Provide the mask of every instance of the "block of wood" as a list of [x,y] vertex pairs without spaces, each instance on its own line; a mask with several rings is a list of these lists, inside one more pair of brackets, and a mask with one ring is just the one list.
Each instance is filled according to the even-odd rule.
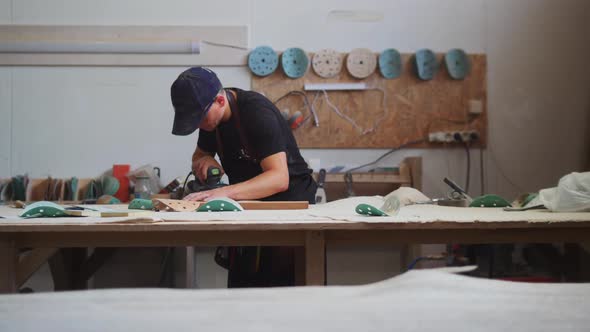
[[[248,200],[238,201],[238,203],[246,210],[284,210],[307,209],[310,204],[306,201],[266,201]],[[167,199],[154,199],[153,201],[155,209],[160,211],[177,212],[185,212],[194,211],[207,202],[201,201],[191,201]]]

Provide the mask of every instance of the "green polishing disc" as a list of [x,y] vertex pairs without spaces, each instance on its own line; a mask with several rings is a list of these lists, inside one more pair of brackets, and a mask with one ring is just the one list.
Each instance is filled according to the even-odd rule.
[[209,201],[201,205],[197,210],[197,212],[220,212],[243,211],[243,209],[239,203],[229,198],[218,198]]
[[355,209],[356,212],[362,215],[371,216],[387,216],[387,214],[379,209],[371,205],[362,203],[362,204],[357,205]]
[[50,217],[60,217],[67,216],[65,209],[61,206],[52,202],[46,201],[41,201],[28,205],[20,215],[20,217],[27,218]]
[[503,198],[497,195],[491,194],[486,195],[480,196],[474,199],[469,206],[472,207],[506,207],[511,206],[511,204]]
[[154,206],[152,200],[146,199],[134,199],[128,204],[128,209],[150,210],[153,210]]

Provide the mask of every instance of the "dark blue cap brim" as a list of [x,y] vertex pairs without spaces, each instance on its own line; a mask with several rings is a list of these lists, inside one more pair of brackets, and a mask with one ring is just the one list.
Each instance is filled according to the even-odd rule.
[[173,125],[172,134],[182,136],[186,136],[191,134],[196,131],[199,127],[204,115],[202,112],[179,111],[175,112]]

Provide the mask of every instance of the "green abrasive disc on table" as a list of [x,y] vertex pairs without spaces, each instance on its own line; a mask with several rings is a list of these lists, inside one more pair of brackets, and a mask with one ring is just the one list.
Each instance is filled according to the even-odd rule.
[[488,195],[479,196],[472,201],[469,206],[472,207],[507,207],[512,205],[508,202],[508,201],[501,197],[497,195],[492,194],[488,194]]
[[244,210],[241,205],[237,202],[231,199],[227,198],[217,198],[206,202],[200,206],[197,210],[197,212],[223,212],[242,211]]
[[40,201],[34,203],[27,206],[24,210],[19,216],[25,218],[53,217],[61,217],[68,216],[63,207],[55,203],[47,201]]

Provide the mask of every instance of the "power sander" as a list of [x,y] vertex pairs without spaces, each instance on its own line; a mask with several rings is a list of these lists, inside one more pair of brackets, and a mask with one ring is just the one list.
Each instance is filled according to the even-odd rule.
[[[205,181],[203,182],[197,177],[196,177],[192,171],[188,175],[184,182],[182,193],[183,193],[182,198],[192,193],[210,190],[224,186],[228,185],[220,182],[222,176],[221,169],[215,166],[209,166],[207,170],[207,175]],[[195,179],[187,182],[187,181],[192,174]]]

